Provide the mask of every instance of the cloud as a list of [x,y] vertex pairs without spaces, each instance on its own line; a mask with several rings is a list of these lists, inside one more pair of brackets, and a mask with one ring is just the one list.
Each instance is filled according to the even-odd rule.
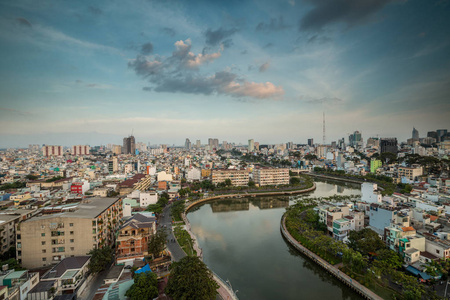
[[308,37],[307,43],[310,44],[316,43],[319,44],[323,44],[331,41],[332,39],[326,36],[322,36],[315,34],[317,35],[314,35],[309,38]]
[[18,17],[20,18],[16,18],[17,23],[22,26],[31,28],[32,26],[32,24],[26,19],[22,17]]
[[319,31],[325,27],[332,24],[341,23],[345,24],[349,27],[365,23],[371,19],[371,17],[389,3],[395,1],[395,0],[326,0],[304,0],[313,5],[313,9],[306,14],[299,22],[299,29],[302,30]]
[[274,46],[274,44],[270,42],[268,43],[262,47],[264,48],[262,49],[266,49]]
[[[227,39],[239,30],[237,28],[227,29],[223,29],[221,26],[219,29],[215,30],[208,29],[204,34],[206,39],[206,44],[210,46],[215,46],[219,44],[220,42],[224,41],[227,45],[231,45],[231,39]],[[226,46],[225,43],[224,46]]]
[[161,29],[161,33],[162,31],[163,33],[172,37],[174,37],[176,33],[176,32],[173,28],[165,27]]
[[270,62],[267,62],[263,64],[259,67],[259,72],[264,72],[269,68],[270,64]]
[[141,47],[141,53],[145,55],[148,55],[152,53],[153,51],[153,44],[149,42],[144,44]]
[[0,107],[0,111],[4,111],[5,112],[14,114],[23,116],[27,116],[32,114],[33,113],[29,112],[13,109],[9,108]]
[[179,93],[211,95],[214,94],[222,94],[234,97],[250,97],[259,99],[272,98],[280,98],[284,93],[282,86],[276,86],[270,82],[262,83],[250,82],[227,70],[216,72],[211,75],[204,75],[198,72],[199,67],[220,57],[220,52],[210,54],[206,53],[194,54],[191,50],[192,45],[190,39],[184,41],[180,40],[175,43],[175,50],[170,57],[164,59],[160,57],[156,56],[150,58],[144,55],[138,54],[136,59],[129,62],[129,67],[133,69],[137,74],[147,79],[150,85],[143,89],[147,91]]
[[90,13],[92,13],[94,15],[101,15],[103,12],[100,8],[92,6],[89,6],[88,8]]
[[247,54],[249,52],[246,50],[242,50],[240,53],[243,55]]
[[82,85],[81,86],[90,88],[99,89],[111,89],[112,87],[111,85],[95,83],[84,83],[82,80],[78,79],[74,82],[78,85]]
[[287,29],[292,27],[292,26],[285,24],[282,16],[281,15],[278,19],[274,18],[271,18],[269,23],[261,22],[256,26],[256,30],[259,31],[279,31]]

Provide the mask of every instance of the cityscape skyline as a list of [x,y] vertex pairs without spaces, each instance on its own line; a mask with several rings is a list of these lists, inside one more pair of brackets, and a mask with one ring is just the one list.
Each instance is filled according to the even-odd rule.
[[46,1],[17,1],[0,4],[0,73],[3,79],[0,83],[0,148],[24,147],[30,144],[122,144],[121,140],[133,130],[138,140],[158,144],[183,145],[186,138],[205,141],[210,137],[245,144],[250,138],[263,144],[288,142],[305,143],[311,137],[317,142],[322,140],[322,112],[326,115],[326,142],[335,141],[357,130],[365,137],[397,137],[400,142],[410,138],[413,126],[423,138],[427,131],[450,127],[450,80],[449,35],[446,29],[450,26],[448,1],[370,1],[361,6],[355,1],[290,1],[281,2],[263,1],[256,3],[249,1],[225,3],[138,1],[126,5],[117,1],[108,1],[67,3]]

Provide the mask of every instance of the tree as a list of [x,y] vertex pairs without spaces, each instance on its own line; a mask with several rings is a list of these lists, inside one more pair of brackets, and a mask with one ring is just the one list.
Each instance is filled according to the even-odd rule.
[[153,299],[158,296],[157,280],[157,276],[155,273],[145,272],[146,273],[134,274],[134,281],[133,285],[129,288],[125,294],[125,296],[130,297],[131,300],[149,299]]
[[402,260],[398,253],[395,252],[389,249],[381,249],[375,254],[377,254],[376,258],[373,263],[374,266],[380,270],[383,274],[387,274],[391,272],[392,270],[399,269],[402,265]]
[[360,231],[356,232],[357,231],[350,231],[348,238],[349,242],[348,246],[356,251],[360,252],[364,255],[366,255],[370,252],[375,252],[385,247],[385,245],[376,232],[368,228],[365,228]]
[[167,204],[170,198],[170,197],[167,192],[163,192],[160,196],[157,202],[161,207],[165,207]]
[[26,179],[31,180],[35,180],[39,178],[39,176],[34,175],[30,174],[26,176]]
[[295,185],[300,184],[301,181],[300,178],[296,177],[291,177],[290,180],[290,184]]
[[313,154],[306,154],[304,157],[304,159],[309,160],[316,160],[317,158],[317,156]]
[[149,241],[148,244],[148,252],[154,257],[159,257],[162,251],[164,250],[167,236],[166,232],[162,230],[157,230],[157,232],[151,236]]
[[112,258],[113,250],[108,246],[104,246],[106,247],[93,249],[87,254],[91,255],[91,258],[88,266],[89,270],[93,273],[98,273],[106,269],[108,265],[112,262]]
[[219,286],[215,281],[211,272],[203,262],[196,256],[186,256],[178,262],[174,262],[170,267],[171,273],[165,291],[170,297],[176,300],[181,299],[193,299],[204,300],[215,299]]
[[227,180],[226,178],[224,182],[226,186],[232,186],[232,184],[231,179],[227,178]]
[[250,187],[255,187],[255,182],[251,180],[249,180],[248,185]]

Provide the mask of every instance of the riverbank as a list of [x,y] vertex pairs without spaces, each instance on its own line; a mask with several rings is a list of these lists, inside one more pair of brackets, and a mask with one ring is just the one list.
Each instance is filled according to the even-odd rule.
[[350,287],[355,291],[366,299],[381,300],[383,299],[377,295],[373,292],[356,281],[341,271],[337,268],[303,246],[297,241],[291,235],[286,228],[285,221],[287,215],[283,214],[280,224],[280,229],[282,234],[287,241],[296,249],[308,257],[318,265],[335,277],[345,284]]
[[364,181],[352,180],[353,179],[344,178],[336,176],[322,175],[309,173],[308,175],[312,177],[318,178],[321,179],[326,179],[340,181],[347,182],[351,183],[360,184],[364,183]]
[[243,198],[250,197],[273,196],[282,196],[306,193],[316,190],[316,185],[314,182],[312,187],[306,189],[302,189],[291,191],[283,191],[261,192],[256,193],[236,194],[231,194],[219,195],[215,196],[197,200],[193,202],[187,204],[184,214],[187,214],[189,210],[198,205],[211,201],[227,199],[232,198]]

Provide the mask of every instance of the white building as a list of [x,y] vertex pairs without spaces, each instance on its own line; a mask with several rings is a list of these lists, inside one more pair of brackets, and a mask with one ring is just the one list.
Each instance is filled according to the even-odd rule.
[[361,187],[362,196],[361,200],[368,203],[381,203],[382,199],[382,195],[377,193],[377,184],[373,183],[364,182]]
[[141,192],[139,197],[140,207],[146,207],[152,204],[156,204],[158,200],[158,194],[155,192]]
[[172,174],[169,174],[164,171],[162,171],[157,173],[157,181],[172,181],[173,179]]
[[189,182],[191,182],[195,180],[200,180],[201,178],[201,170],[196,168],[191,168],[193,169],[189,169],[186,175],[186,180]]

